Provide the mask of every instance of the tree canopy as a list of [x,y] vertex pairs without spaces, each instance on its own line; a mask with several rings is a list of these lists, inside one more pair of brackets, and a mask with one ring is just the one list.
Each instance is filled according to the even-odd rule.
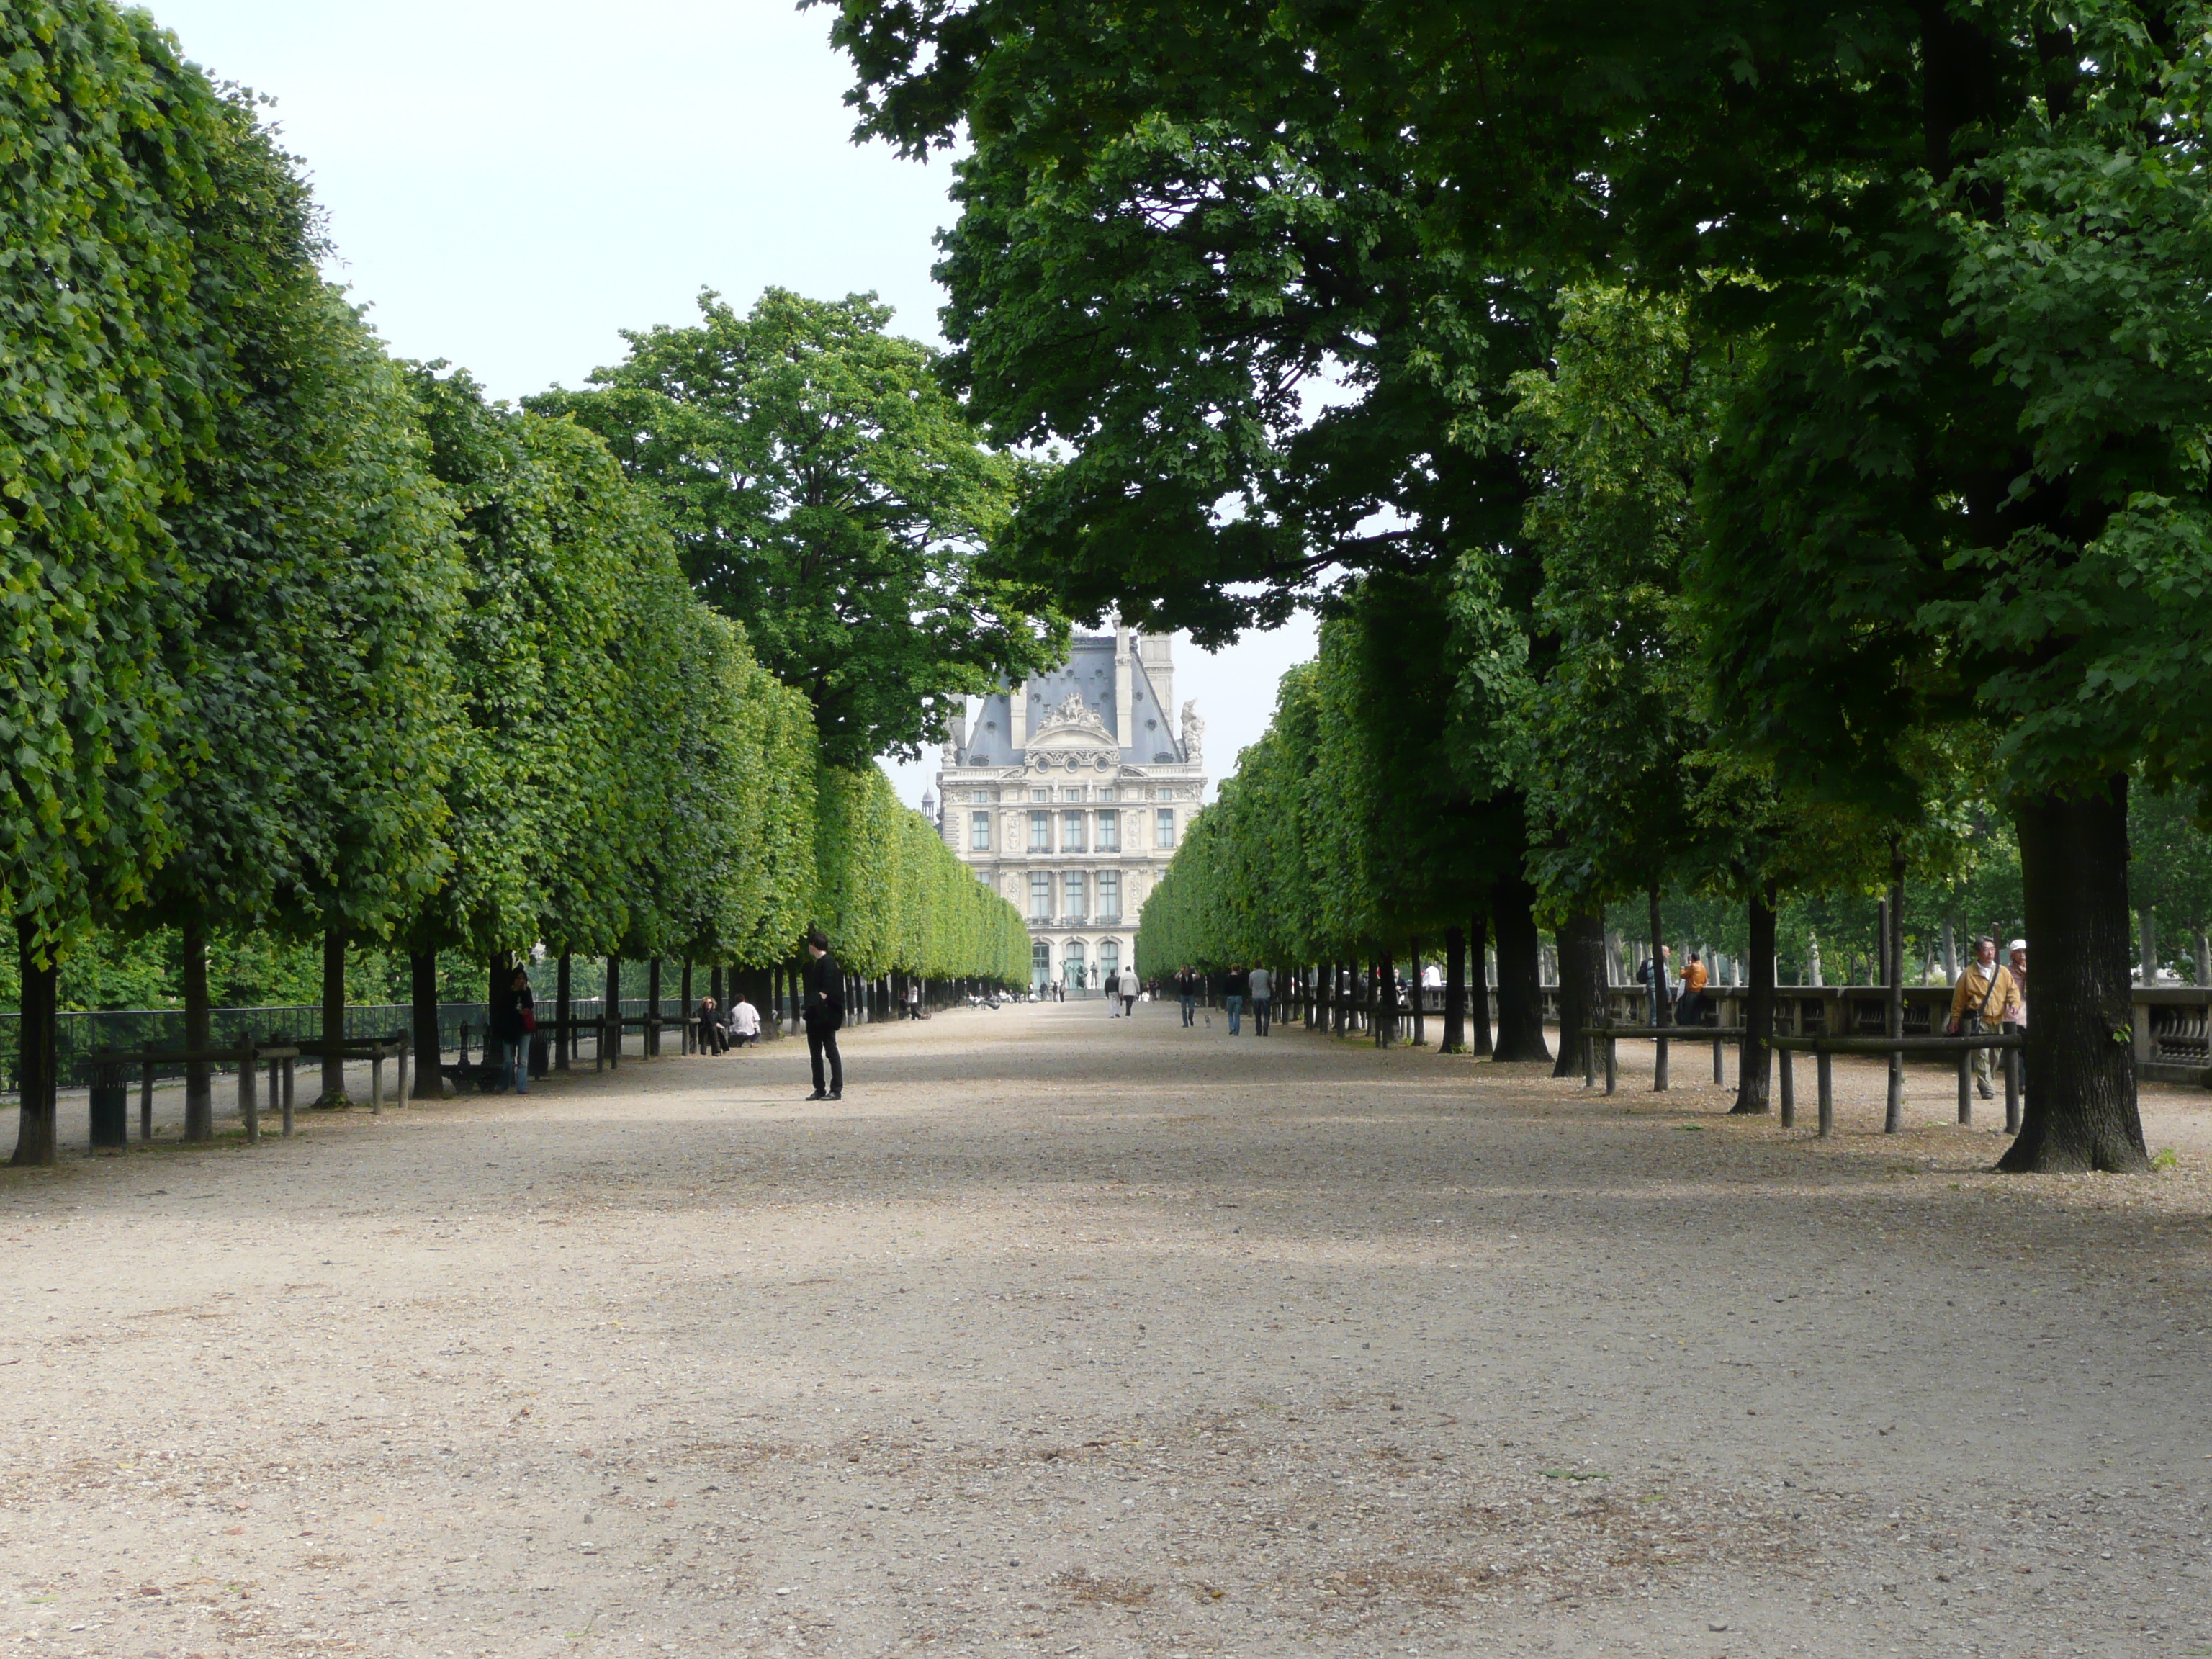
[[962,699],[1048,665],[1063,653],[1067,630],[1033,585],[985,574],[980,564],[1032,469],[982,446],[963,407],[941,387],[929,348],[887,332],[891,311],[868,295],[823,302],[772,288],[743,316],[712,292],[701,295],[699,324],[624,332],[631,349],[623,363],[594,372],[592,391],[550,392],[527,401],[534,410],[568,415],[604,438],[624,468],[659,503],[694,590],[744,627],[759,660],[811,700],[826,754],[838,765],[862,765],[880,754],[911,758],[941,737]]

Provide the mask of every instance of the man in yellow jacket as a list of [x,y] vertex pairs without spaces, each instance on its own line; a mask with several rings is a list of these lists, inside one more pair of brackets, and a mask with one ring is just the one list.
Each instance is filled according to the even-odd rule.
[[[1948,1029],[1953,1035],[1966,1030],[1972,1034],[1995,1034],[2007,1023],[2016,1023],[2023,1012],[2019,989],[2008,969],[1996,962],[1996,943],[1992,937],[1977,940],[1974,958],[1960,975],[1954,991]],[[1993,1048],[1974,1049],[1972,1062],[1978,1093],[1985,1099],[1992,1097]]]

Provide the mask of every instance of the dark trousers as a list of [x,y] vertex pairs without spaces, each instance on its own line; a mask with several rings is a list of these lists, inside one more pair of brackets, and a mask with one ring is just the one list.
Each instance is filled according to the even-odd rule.
[[1194,1025],[1194,1015],[1195,996],[1191,994],[1184,994],[1180,998],[1182,1011],[1182,1024],[1187,1027]]
[[1270,1024],[1271,1000],[1265,998],[1254,999],[1252,1006],[1257,1036],[1268,1035]]
[[[842,1060],[838,1050],[836,1027],[810,1022],[806,1029],[814,1088],[833,1094],[841,1094],[842,1086]],[[824,1083],[824,1061],[826,1054],[830,1081]]]
[[719,1054],[726,1052],[728,1045],[727,1030],[724,1025],[709,1021],[702,1021],[700,1027],[701,1051]]

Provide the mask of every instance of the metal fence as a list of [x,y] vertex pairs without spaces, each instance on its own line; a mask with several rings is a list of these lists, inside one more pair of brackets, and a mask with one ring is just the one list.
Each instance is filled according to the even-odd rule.
[[[183,1009],[68,1012],[59,1014],[57,1042],[58,1086],[65,1089],[84,1087],[90,1082],[90,1056],[102,1050],[184,1047],[185,1039]],[[214,1048],[234,1047],[250,1036],[260,1043],[321,1036],[320,1005],[210,1009],[210,1040]],[[481,1054],[489,1017],[489,1004],[476,1002],[439,1005],[439,1038],[441,1052]],[[349,1039],[386,1039],[412,1033],[412,1009],[406,1004],[347,1006],[343,1035]],[[17,1092],[20,1015],[0,1012],[0,1098],[13,1099]],[[596,1022],[604,1015],[601,998],[571,999],[571,1019]],[[681,999],[664,997],[659,1003],[663,1019],[679,1024],[687,1012]],[[621,1010],[626,1018],[641,1018],[653,1010],[651,999],[623,999]],[[181,1079],[185,1067],[179,1063],[155,1066],[156,1079]],[[537,1004],[541,1019],[550,1021],[556,1012],[550,998],[541,998]]]

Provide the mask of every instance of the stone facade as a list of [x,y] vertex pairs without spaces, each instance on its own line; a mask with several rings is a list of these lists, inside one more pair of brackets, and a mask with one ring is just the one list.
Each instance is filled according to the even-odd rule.
[[923,802],[946,842],[973,871],[1030,919],[1033,982],[1089,987],[1133,959],[1137,915],[1203,799],[1202,721],[1189,703],[1174,718],[1171,641],[1120,629],[1112,635],[1077,637],[1065,667],[982,699],[972,714],[957,721],[944,748],[934,793]]

